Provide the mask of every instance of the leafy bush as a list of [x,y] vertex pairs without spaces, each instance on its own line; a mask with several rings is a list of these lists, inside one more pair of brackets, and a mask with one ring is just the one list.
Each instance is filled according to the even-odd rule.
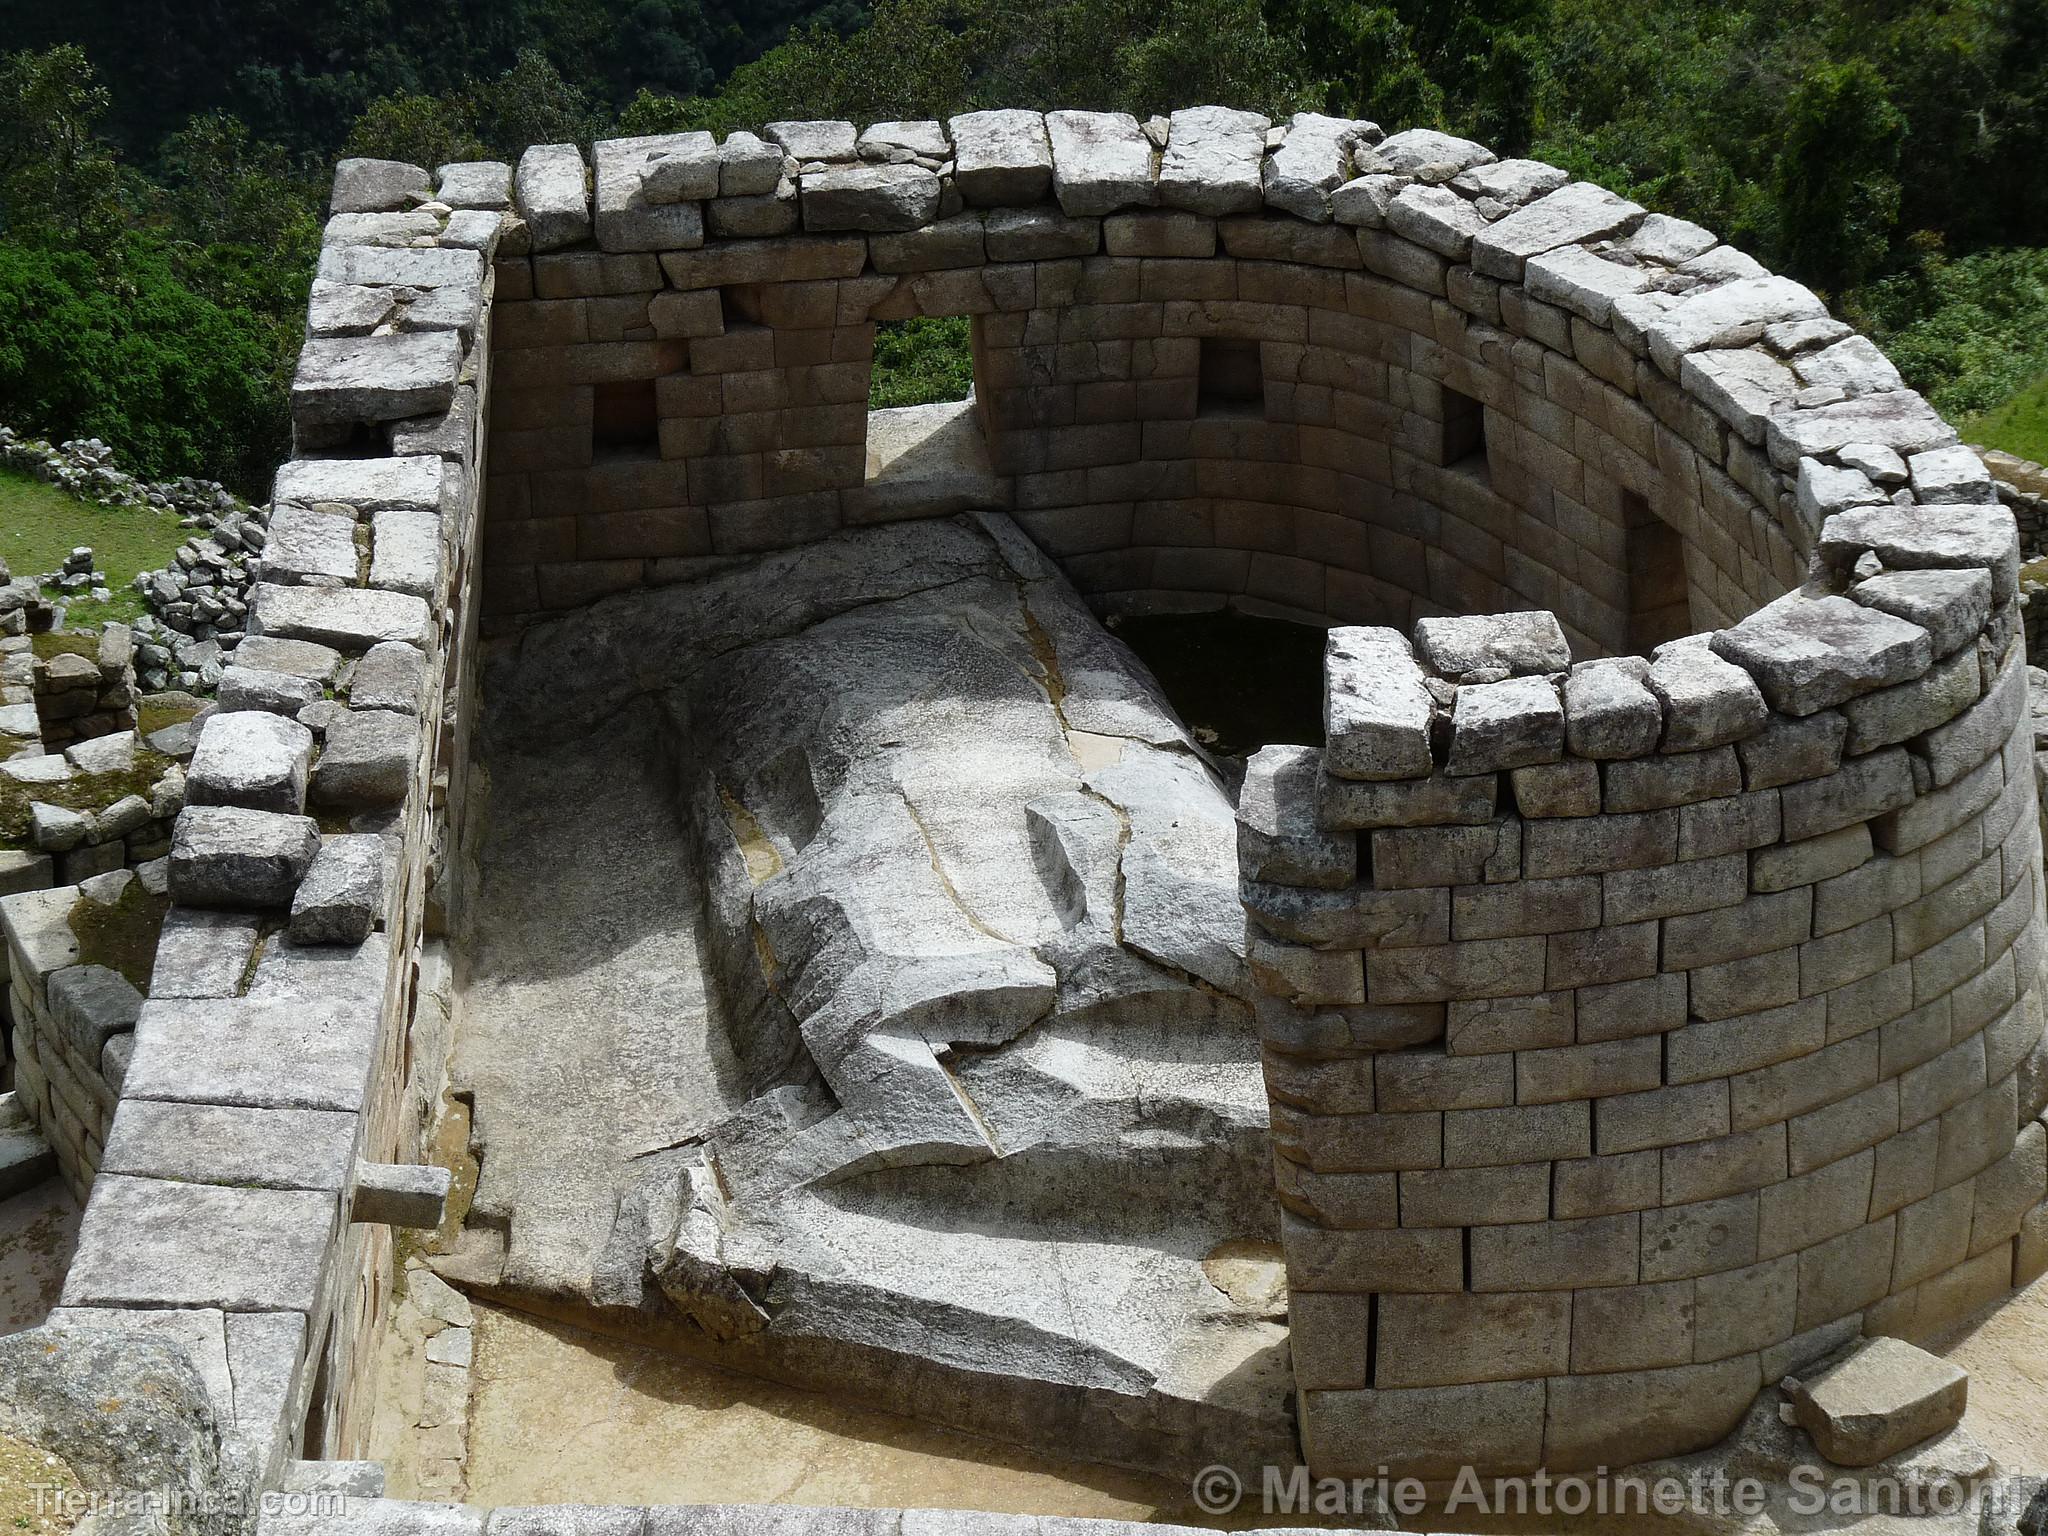
[[966,398],[973,388],[970,321],[965,317],[919,318],[877,326],[869,406],[876,409],[954,401]]
[[2048,371],[2048,249],[1994,249],[1952,260],[1930,251],[1916,267],[1851,294],[1845,304],[1851,318],[1874,337],[1910,381],[1943,413],[1957,418],[1990,410]]
[[195,289],[161,242],[132,231],[97,252],[0,239],[0,420],[51,437],[98,436],[117,446],[124,467],[148,478],[207,474],[259,493],[289,444],[282,376],[296,345],[280,346],[273,322],[242,305],[217,303]]

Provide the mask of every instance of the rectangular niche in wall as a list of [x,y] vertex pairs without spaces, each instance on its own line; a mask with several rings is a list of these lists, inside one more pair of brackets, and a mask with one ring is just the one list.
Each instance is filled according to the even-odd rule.
[[592,428],[593,458],[659,457],[658,405],[654,379],[596,383],[593,387]]
[[1202,416],[1244,416],[1262,419],[1264,412],[1264,380],[1260,345],[1257,341],[1205,336],[1200,340],[1198,390],[1198,413]]
[[1629,599],[1627,645],[1632,652],[1646,653],[1661,643],[1693,633],[1682,538],[1676,529],[1656,516],[1640,493],[1624,490],[1621,497]]
[[1441,462],[1446,467],[1458,468],[1483,476],[1489,471],[1484,406],[1480,401],[1446,385],[1441,387],[1443,444]]

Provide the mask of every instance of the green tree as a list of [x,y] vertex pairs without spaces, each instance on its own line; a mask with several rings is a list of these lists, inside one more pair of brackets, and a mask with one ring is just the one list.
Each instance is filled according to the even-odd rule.
[[121,221],[120,173],[113,154],[94,130],[108,108],[109,95],[96,80],[83,49],[66,45],[42,53],[20,52],[0,56],[0,233],[17,234],[45,231],[80,240],[104,238]]
[[1867,60],[1852,59],[1839,63],[1819,63],[1809,69],[1787,102],[1785,129],[1776,160],[1775,178],[1783,255],[1795,273],[1826,285],[1850,285],[1874,273],[1886,260],[1902,197],[1897,174],[1906,121],[1890,101],[1882,78]]

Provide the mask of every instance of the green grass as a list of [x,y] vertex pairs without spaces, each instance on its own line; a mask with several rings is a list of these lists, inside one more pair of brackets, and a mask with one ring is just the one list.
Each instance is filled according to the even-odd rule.
[[2048,375],[2034,381],[2000,406],[1961,422],[1958,429],[1965,440],[1987,448],[1999,449],[2024,459],[2039,463],[2048,463]]
[[59,569],[73,546],[89,545],[95,550],[97,569],[106,577],[111,596],[104,604],[84,598],[66,600],[67,628],[91,628],[108,619],[133,620],[145,611],[141,598],[128,585],[139,571],[163,567],[186,534],[175,514],[143,508],[105,508],[74,498],[40,480],[0,469],[0,556],[17,578]]
[[919,318],[883,323],[877,327],[869,409],[874,410],[963,400],[971,393],[973,382],[970,321],[967,317]]

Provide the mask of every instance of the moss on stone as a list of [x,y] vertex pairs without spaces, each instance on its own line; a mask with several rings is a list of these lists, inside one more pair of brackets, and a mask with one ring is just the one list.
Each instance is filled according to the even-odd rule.
[[38,659],[47,660],[59,654],[77,655],[97,661],[101,637],[96,633],[67,630],[38,632],[32,638],[32,652]]
[[144,738],[166,728],[189,721],[206,705],[206,700],[181,690],[142,695],[138,703],[138,731]]
[[80,948],[80,963],[105,966],[121,974],[146,995],[153,972],[154,957],[161,927],[170,905],[169,897],[152,895],[138,879],[129,883],[119,900],[110,906],[82,899],[74,903],[66,920]]
[[147,798],[154,785],[176,761],[145,746],[138,745],[131,768],[115,772],[76,775],[60,783],[28,785],[0,776],[0,848],[26,848],[30,821],[30,803],[39,802],[77,811],[99,811],[132,794]]

